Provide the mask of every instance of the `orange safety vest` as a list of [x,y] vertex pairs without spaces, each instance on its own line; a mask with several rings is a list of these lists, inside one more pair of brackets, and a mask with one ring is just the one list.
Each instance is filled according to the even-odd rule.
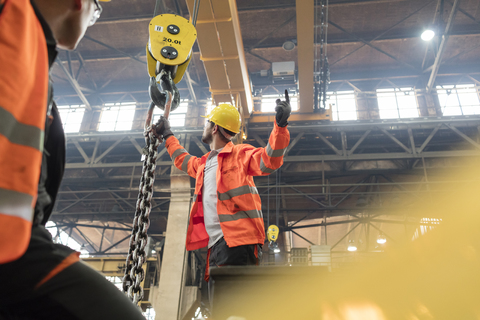
[[[218,165],[216,177],[217,185],[217,212],[226,243],[230,247],[253,244],[263,244],[265,239],[265,231],[263,217],[261,209],[261,200],[253,180],[253,176],[268,175],[283,165],[283,156],[289,144],[290,134],[286,127],[278,127],[276,123],[265,148],[256,148],[247,144],[234,145],[230,141],[218,155]],[[166,147],[176,167],[196,179],[194,202],[190,214],[189,224],[187,232],[186,247],[189,251],[202,248],[208,245],[209,237],[205,229],[202,199],[202,190],[205,164],[209,153],[200,158],[190,155],[179,143],[175,136],[170,136],[166,142]]]
[[0,0],[3,6],[0,16],[0,179],[0,264],[14,261],[24,254],[29,244],[42,160],[44,128],[47,107],[48,89],[48,55],[45,35],[29,0],[18,0],[4,1]]

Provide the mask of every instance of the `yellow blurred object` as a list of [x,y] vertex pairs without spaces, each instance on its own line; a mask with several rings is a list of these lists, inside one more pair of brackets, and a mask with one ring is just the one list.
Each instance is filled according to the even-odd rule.
[[240,133],[241,121],[240,115],[236,107],[230,104],[220,104],[214,108],[207,116],[201,116],[206,118],[221,127],[227,130],[231,131],[235,133]]
[[[397,240],[382,257],[370,262],[359,263],[353,268],[331,272],[324,268],[312,266],[300,267],[287,267],[283,266],[243,268],[232,275],[236,269],[227,270],[220,268],[211,272],[215,293],[212,316],[216,319],[226,319],[230,315],[241,316],[247,319],[352,320],[378,320],[395,319],[416,320],[439,319],[480,319],[480,180],[479,159],[475,158],[467,168],[469,159],[464,159],[467,164],[463,170],[451,171],[445,179],[454,182],[437,188],[430,193],[422,196],[420,205],[408,209],[409,216],[426,217],[435,217],[439,224],[414,240],[409,236]],[[277,288],[282,294],[271,295],[272,288]]]
[[150,77],[156,77],[163,68],[170,68],[174,83],[178,83],[182,78],[191,59],[191,53],[193,45],[196,39],[196,29],[188,20],[180,16],[171,14],[163,14],[155,17],[150,21],[149,28],[149,39],[146,50],[147,52],[147,62],[148,72]]
[[278,238],[279,230],[279,228],[275,225],[270,225],[267,230],[267,237],[269,241],[271,241],[276,242]]

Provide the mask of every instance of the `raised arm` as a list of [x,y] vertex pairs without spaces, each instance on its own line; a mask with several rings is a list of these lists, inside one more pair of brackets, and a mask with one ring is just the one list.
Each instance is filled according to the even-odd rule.
[[274,129],[270,135],[268,145],[263,148],[256,148],[252,146],[245,146],[245,165],[248,175],[256,176],[263,175],[268,175],[274,172],[282,166],[284,153],[286,152],[290,139],[289,129],[280,127],[275,123]]
[[245,147],[246,158],[245,156],[245,166],[249,175],[267,175],[275,171],[283,165],[283,157],[289,144],[290,139],[290,135],[287,127],[291,109],[289,102],[288,91],[285,89],[285,101],[277,100],[276,113],[276,120],[274,124],[274,128],[269,138],[268,145],[264,148]]
[[175,166],[179,169],[185,172],[194,178],[196,177],[197,169],[200,163],[200,158],[190,155],[183,146],[181,146],[177,138],[176,138],[171,130],[170,125],[168,120],[162,116],[158,124],[157,129],[157,133],[163,136],[167,150]]

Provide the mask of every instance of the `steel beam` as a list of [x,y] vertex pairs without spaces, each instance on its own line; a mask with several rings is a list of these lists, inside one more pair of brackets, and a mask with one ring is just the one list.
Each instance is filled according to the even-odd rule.
[[371,132],[373,130],[369,129],[371,130],[367,130],[362,136],[355,144],[351,149],[347,151],[347,155],[349,156],[353,154],[354,152],[358,147],[365,139]]
[[313,111],[314,89],[314,49],[313,45],[314,41],[314,17],[315,13],[314,4],[314,0],[296,0],[297,41],[298,81],[301,84],[299,88],[299,98],[298,100],[300,113],[312,113]]
[[[294,139],[294,140],[290,142],[289,147],[288,145],[287,150],[285,154],[289,154],[288,153],[291,149],[295,147],[295,146],[298,142],[304,136],[304,132],[301,132],[297,134],[297,135]],[[263,143],[263,140],[262,141]]]
[[416,152],[418,153],[422,153],[424,149],[428,144],[436,133],[440,128],[442,125],[443,124],[438,124],[432,131],[424,142],[421,146]]
[[325,143],[339,156],[344,156],[342,152],[342,151],[339,150],[329,141],[320,133],[318,132],[317,134],[320,139]]
[[111,151],[121,142],[124,140],[125,136],[116,141],[106,150],[97,158],[93,158],[92,156],[92,160],[93,164],[96,164]]
[[463,133],[455,127],[452,125],[447,124],[446,126],[456,133],[458,135],[471,144],[478,149],[480,149],[480,144],[479,144],[469,137]]
[[101,41],[95,39],[89,36],[85,35],[84,38],[85,38],[96,43],[101,45],[105,47],[115,51],[119,53],[124,56],[130,57],[132,59],[145,65],[147,64],[146,62],[141,60],[134,56],[118,49],[111,46]]
[[442,35],[442,39],[437,53],[427,85],[426,89],[427,93],[431,92],[433,88],[438,71],[439,67],[441,63],[446,46],[453,23],[455,15],[457,11],[458,5],[459,0],[455,0],[453,4],[445,30],[444,34]]
[[408,153],[412,153],[412,151],[396,138],[389,132],[386,129],[382,128],[378,128],[393,141],[401,147]]
[[329,20],[328,23],[332,25],[343,32],[353,37],[359,41],[363,42],[366,45],[380,52],[394,60],[398,62],[402,65],[406,67],[415,71],[419,71],[416,67],[410,64],[400,60],[396,57],[379,48],[375,46],[369,42],[361,38],[356,35],[349,32],[337,24]]
[[204,154],[208,153],[208,151],[199,139],[194,135],[192,135],[192,138],[194,142]]
[[79,97],[81,99],[87,110],[92,110],[92,109],[89,102],[83,93],[78,83],[63,65],[63,62],[58,58],[57,57],[58,62],[57,63],[66,75],[68,81],[71,85]]
[[[371,40],[367,41],[370,42],[377,40],[400,24],[402,23],[412,16],[416,14],[422,10],[433,2],[433,0],[427,2],[422,6],[393,25]],[[331,63],[330,67],[334,65],[340,61],[346,58],[351,55],[365,46],[366,46],[365,42],[364,44],[345,55]],[[444,1],[442,0],[436,0],[439,1]]]

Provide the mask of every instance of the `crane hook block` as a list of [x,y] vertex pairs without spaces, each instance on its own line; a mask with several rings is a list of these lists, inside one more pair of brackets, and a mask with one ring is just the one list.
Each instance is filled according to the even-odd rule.
[[187,68],[192,56],[192,48],[196,40],[197,35],[195,27],[186,19],[180,16],[171,14],[163,14],[155,17],[149,22],[149,39],[146,50],[148,73],[150,77],[155,77],[164,69],[170,71],[175,85],[181,80]]
[[267,237],[270,242],[276,242],[278,238],[279,230],[279,228],[275,225],[270,225],[268,228],[267,233]]

